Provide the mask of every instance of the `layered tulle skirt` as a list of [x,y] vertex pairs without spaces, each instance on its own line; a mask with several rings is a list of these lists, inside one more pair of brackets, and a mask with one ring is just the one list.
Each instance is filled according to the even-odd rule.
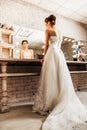
[[80,124],[84,123],[87,119],[87,107],[82,104],[76,94],[74,90],[74,88],[70,74],[69,70],[68,69],[64,55],[61,49],[59,48],[57,43],[55,43],[50,45],[48,50],[45,56],[44,61],[42,68],[40,80],[40,84],[38,88],[38,92],[35,99],[34,110],[42,112],[49,111],[51,112],[43,124],[42,129],[43,130],[69,130],[76,129],[79,123]]

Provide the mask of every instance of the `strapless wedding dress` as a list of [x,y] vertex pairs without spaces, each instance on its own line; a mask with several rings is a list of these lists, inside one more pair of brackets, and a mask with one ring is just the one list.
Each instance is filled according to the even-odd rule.
[[50,42],[49,47],[45,56],[44,61],[42,68],[41,74],[40,85],[38,89],[38,92],[35,99],[34,109],[37,111],[47,111],[47,110],[51,111],[51,112],[43,124],[42,129],[43,130],[72,130],[77,128],[75,126],[80,123],[84,123],[87,119],[87,107],[82,104],[76,94],[74,90],[74,88],[70,74],[68,69],[64,55],[60,47],[61,47],[61,44],[58,39],[57,36],[51,36],[50,38]]
[[32,59],[32,55],[31,50],[26,50],[28,51],[24,51],[24,59]]

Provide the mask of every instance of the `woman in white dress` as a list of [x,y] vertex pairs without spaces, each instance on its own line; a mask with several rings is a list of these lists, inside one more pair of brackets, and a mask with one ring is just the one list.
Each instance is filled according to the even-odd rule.
[[82,104],[78,98],[74,90],[74,87],[71,78],[66,62],[64,55],[61,49],[61,43],[59,39],[59,35],[56,30],[55,27],[56,17],[53,15],[51,15],[45,19],[46,27],[46,40],[45,49],[44,51],[45,55],[41,73],[40,85],[38,89],[38,92],[35,99],[35,103],[33,109],[33,110],[42,114],[43,114],[48,111],[50,111],[50,113],[46,120],[45,121],[42,126],[42,130],[71,130],[76,129],[76,124],[83,123],[87,120],[87,107]]
[[28,41],[27,40],[23,40],[22,43],[22,48],[20,52],[20,59],[33,59],[34,57],[34,53],[32,49],[28,49]]

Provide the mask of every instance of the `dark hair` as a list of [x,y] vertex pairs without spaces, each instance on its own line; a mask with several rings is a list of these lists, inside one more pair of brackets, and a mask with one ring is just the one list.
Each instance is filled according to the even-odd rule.
[[50,25],[55,25],[56,21],[56,16],[52,15],[51,15],[47,17],[46,16],[45,21],[46,23],[50,22],[52,24]]
[[28,45],[28,41],[27,40],[23,40],[21,44],[22,44],[22,46],[25,41]]

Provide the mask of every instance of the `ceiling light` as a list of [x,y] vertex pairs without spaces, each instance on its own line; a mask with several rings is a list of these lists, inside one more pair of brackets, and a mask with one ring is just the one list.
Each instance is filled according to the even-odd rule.
[[74,41],[76,40],[72,40],[72,43],[76,42]]
[[71,40],[72,39],[68,39],[69,43]]
[[67,41],[68,38],[64,38],[64,41]]
[[73,49],[77,48],[77,46],[78,45],[74,44],[72,46]]

